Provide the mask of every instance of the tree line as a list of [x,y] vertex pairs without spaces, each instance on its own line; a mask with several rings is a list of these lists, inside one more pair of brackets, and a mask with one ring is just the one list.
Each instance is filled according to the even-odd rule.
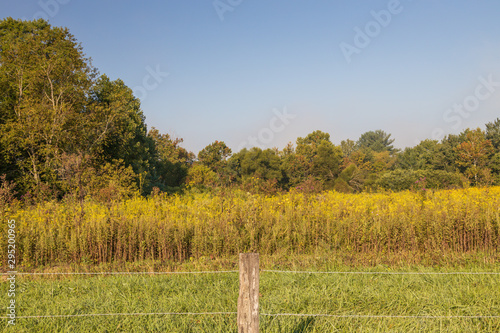
[[308,192],[332,189],[349,193],[381,189],[395,190],[500,185],[500,118],[486,124],[486,129],[468,129],[457,135],[449,135],[440,141],[424,140],[414,147],[399,150],[394,148],[392,136],[380,130],[366,132],[356,140],[345,140],[339,145],[332,144],[329,133],[315,131],[281,149],[245,148],[235,153],[221,140],[208,145],[196,155],[181,147],[182,140],[161,133],[155,128],[147,129],[140,102],[122,80],[112,80],[92,66],[91,59],[86,57],[81,46],[67,28],[53,27],[45,20],[25,21],[8,18],[0,21],[0,197],[5,202],[15,198],[31,201],[50,199],[72,199],[82,201],[89,196],[104,200],[118,199],[139,193],[143,195],[162,192],[175,193],[189,188],[198,190],[236,186],[249,191],[272,193],[293,189]]

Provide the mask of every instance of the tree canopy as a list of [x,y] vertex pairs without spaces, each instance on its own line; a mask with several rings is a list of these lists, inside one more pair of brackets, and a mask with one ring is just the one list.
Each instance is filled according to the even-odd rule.
[[388,134],[382,130],[376,130],[374,131],[369,131],[362,134],[358,140],[357,144],[359,148],[366,148],[376,152],[390,151],[388,152],[393,153],[397,150],[393,146],[394,139],[391,139],[391,134]]
[[118,199],[133,195],[163,192],[174,193],[195,187],[203,190],[229,186],[269,193],[288,190],[315,191],[330,189],[345,192],[373,191],[380,189],[394,190],[472,186],[500,185],[500,118],[486,124],[485,129],[467,129],[458,135],[450,134],[440,141],[426,140],[401,151],[395,147],[391,135],[380,129],[363,133],[357,141],[346,139],[334,145],[329,133],[316,130],[281,149],[255,147],[234,152],[222,141],[216,140],[195,154],[181,147],[183,139],[164,134],[154,127],[148,130],[140,101],[121,79],[112,80],[104,74],[100,75],[75,38],[66,28],[54,27],[44,20],[24,21],[7,18],[0,23],[0,174],[0,201],[15,197],[28,200],[65,199],[85,200],[88,196],[104,200]]

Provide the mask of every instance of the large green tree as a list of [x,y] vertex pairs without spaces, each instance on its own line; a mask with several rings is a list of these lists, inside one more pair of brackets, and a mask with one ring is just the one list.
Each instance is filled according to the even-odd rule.
[[82,143],[77,134],[81,132],[79,128],[84,114],[88,94],[97,73],[83,53],[81,47],[66,28],[51,27],[45,20],[31,21],[24,21],[8,18],[0,21],[0,86],[2,90],[0,97],[0,129],[2,133],[0,158],[3,170],[10,179],[15,179],[23,191],[48,187],[56,184],[62,156]]
[[370,131],[363,133],[360,137],[357,142],[357,146],[361,149],[366,148],[376,152],[388,151],[392,154],[398,151],[393,146],[394,139],[391,139],[391,134],[387,134],[384,130],[377,130],[375,131]]
[[463,134],[465,141],[459,144],[455,149],[457,153],[457,164],[464,169],[464,173],[471,181],[475,185],[491,183],[490,174],[490,170],[487,166],[489,159],[494,151],[491,141],[486,139],[485,134],[480,128],[473,130],[467,129]]
[[285,159],[287,174],[293,187],[309,179],[313,179],[319,181],[327,188],[332,188],[334,182],[340,171],[340,167],[342,163],[342,151],[340,147],[334,145],[330,140],[330,134],[318,130],[308,134],[305,138],[300,137],[297,139],[295,153]]
[[153,156],[154,154],[152,174],[150,176],[150,182],[148,189],[152,187],[157,187],[161,190],[166,191],[174,190],[182,186],[185,182],[190,165],[193,163],[194,155],[179,145],[184,141],[179,138],[173,138],[167,134],[162,134],[154,127],[149,131],[148,136],[154,143]]
[[436,154],[439,152],[439,143],[435,140],[431,140],[427,139],[422,141],[414,147],[408,147],[403,150],[397,157],[397,166],[400,168],[410,170],[415,170],[434,169],[435,167],[434,162]]
[[228,159],[231,155],[232,151],[223,141],[216,141],[208,145],[204,148],[198,153],[198,161],[203,165],[211,169],[217,175],[219,184],[228,184],[233,180],[234,176],[232,168],[230,168],[228,163]]
[[267,149],[263,150],[257,147],[254,147],[249,150],[245,148],[231,157],[231,159],[238,159],[239,172],[242,177],[249,176],[253,176],[265,180],[272,180],[281,181],[283,176],[281,170],[281,160],[277,153],[272,149]]
[[140,107],[140,101],[133,94],[131,89],[120,79],[112,81],[104,74],[97,81],[91,90],[87,124],[90,125],[88,129],[88,142],[91,146],[93,155],[100,163],[111,160],[123,160],[126,166],[131,166],[136,174],[143,174],[149,170],[152,158],[151,145],[147,138],[147,128],[144,115]]
[[435,169],[448,171],[449,172],[453,172],[457,171],[457,163],[456,165],[457,157],[457,152],[455,148],[464,141],[464,138],[458,135],[453,134],[449,134],[442,139],[434,156],[432,163]]
[[[62,156],[59,175],[66,187],[66,192],[76,192],[81,201],[86,194],[94,191],[90,187],[106,187],[106,179],[113,179],[113,175],[107,175],[113,171],[119,174],[123,168],[131,168],[131,172],[127,172],[142,192],[150,190],[147,183],[151,183],[152,171],[155,166],[155,141],[147,136],[144,116],[140,108],[140,101],[132,95],[132,91],[120,80],[111,81],[105,74],[97,79],[89,90],[86,103],[82,109],[80,118],[71,132],[78,139],[78,143],[71,146]],[[102,174],[103,183],[99,183],[98,178],[89,176],[89,174]],[[130,179],[125,180],[122,176],[123,181],[129,183]],[[99,170],[105,167],[104,171]]]
[[[52,27],[44,20],[24,21],[8,18],[0,21],[0,130],[2,134],[0,141],[0,174],[7,174],[7,180],[16,181],[20,195],[27,192],[37,193],[42,197],[50,193],[61,195],[71,192],[77,193],[81,201],[93,186],[106,187],[106,179],[120,179],[128,183],[133,177],[139,181],[147,176],[153,168],[155,141],[148,137],[144,116],[140,108],[140,101],[132,95],[132,90],[120,80],[111,81],[106,75],[98,76],[89,59],[85,57],[81,46],[66,28]],[[113,172],[127,176],[114,177]],[[95,175],[102,175],[100,184]],[[132,172],[121,173],[125,169]]]

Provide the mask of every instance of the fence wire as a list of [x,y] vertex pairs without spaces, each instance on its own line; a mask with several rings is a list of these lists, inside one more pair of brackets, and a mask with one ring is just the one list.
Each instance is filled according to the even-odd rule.
[[[353,274],[368,275],[372,274],[389,275],[500,275],[500,272],[391,272],[369,271],[360,272],[356,271],[298,271],[270,270],[264,269],[259,272],[270,273],[307,274]],[[163,272],[153,272],[155,271],[147,272],[1,272],[0,275],[10,275],[14,274],[19,275],[96,275],[166,275],[173,274],[171,275],[180,274],[211,274],[234,273],[238,273],[238,270],[227,270],[223,271],[185,271]]]
[[[26,319],[49,318],[67,318],[82,317],[105,316],[138,316],[161,315],[234,315],[238,312],[200,312],[196,313],[186,312],[179,313],[171,312],[160,312],[158,313],[118,313],[96,314],[85,314],[63,315],[50,315],[28,316],[16,316],[16,319]],[[9,319],[9,317],[0,317],[0,319]]]
[[240,272],[237,270],[230,270],[226,271],[198,271],[188,272],[190,271],[184,272],[181,271],[177,272],[6,272],[0,274],[2,275],[37,275],[153,275],[151,274],[158,275],[181,274],[210,274],[229,273],[233,273]]
[[370,274],[393,275],[500,275],[500,272],[386,272],[368,271],[364,272],[348,271],[294,271],[272,270],[261,270],[261,272],[278,273],[306,274]]
[[[489,316],[483,315],[468,316],[462,315],[439,316],[425,315],[357,315],[313,314],[287,313],[260,313],[259,316],[277,317],[281,316],[296,317],[318,317],[341,318],[388,319],[490,319],[499,319],[500,315]],[[46,275],[154,275],[185,274],[210,274],[233,273],[238,273],[240,270],[227,270],[225,271],[204,271],[170,272],[11,272],[2,272],[0,275]],[[335,271],[299,271],[267,270],[264,269],[259,272],[293,274],[371,274],[394,275],[500,275],[500,272],[379,272]],[[20,316],[16,316],[16,319],[66,318],[90,317],[99,316],[149,316],[190,315],[194,316],[201,315],[236,315],[238,312],[159,312],[155,313],[115,313],[93,314],[56,315]],[[9,317],[0,317],[0,319],[9,319]]]
[[284,316],[307,317],[322,317],[345,318],[374,318],[372,319],[381,318],[399,318],[406,319],[404,318],[417,319],[480,319],[478,318],[487,319],[493,319],[500,318],[500,316],[486,316],[482,315],[472,316],[459,315],[443,316],[419,315],[343,315],[321,314],[305,314],[283,313],[270,314],[266,313],[261,313],[260,316]]
[[[477,315],[473,316],[459,315],[442,316],[420,315],[345,315],[323,314],[310,314],[288,313],[260,313],[259,316],[267,316],[278,317],[282,316],[295,317],[318,317],[341,318],[352,318],[375,319],[500,319],[500,316],[493,316]],[[16,319],[31,319],[54,318],[68,318],[85,317],[108,316],[151,316],[155,315],[159,316],[180,315],[189,315],[193,316],[202,315],[237,315],[237,312],[159,312],[157,313],[118,313],[96,314],[85,314],[63,315],[49,315],[27,316],[16,316]],[[0,319],[9,319],[9,317],[0,317]]]

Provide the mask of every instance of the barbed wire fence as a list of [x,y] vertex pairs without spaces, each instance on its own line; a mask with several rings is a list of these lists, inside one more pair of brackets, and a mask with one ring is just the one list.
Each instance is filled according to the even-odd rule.
[[[240,270],[202,271],[189,271],[157,272],[153,271],[135,272],[25,272],[2,272],[0,275],[43,276],[72,275],[168,275],[222,274],[239,273],[240,283],[240,294],[238,300],[238,312],[162,312],[140,313],[118,313],[51,315],[38,315],[16,316],[17,319],[67,318],[91,317],[132,316],[179,316],[183,315],[192,316],[217,315],[237,315],[239,320],[243,313],[247,312],[251,314],[249,318],[258,321],[258,317],[262,316],[269,317],[313,317],[375,319],[489,319],[500,319],[500,315],[449,315],[445,316],[441,315],[376,315],[311,313],[270,313],[262,312],[252,313],[251,309],[258,308],[258,289],[247,288],[253,284],[259,284],[259,273],[286,274],[322,274],[339,275],[343,274],[358,275],[500,275],[500,272],[395,272],[373,271],[302,271],[259,269],[258,264],[258,254],[250,254],[257,257],[257,266],[251,267],[253,270],[253,276],[248,276],[241,269],[247,265],[245,257],[246,254],[240,254]],[[242,307],[240,298],[245,298],[253,301]],[[253,295],[242,295],[242,290],[248,294],[251,293]],[[251,329],[243,332],[259,332]],[[1,319],[8,319],[10,318],[2,315]]]

